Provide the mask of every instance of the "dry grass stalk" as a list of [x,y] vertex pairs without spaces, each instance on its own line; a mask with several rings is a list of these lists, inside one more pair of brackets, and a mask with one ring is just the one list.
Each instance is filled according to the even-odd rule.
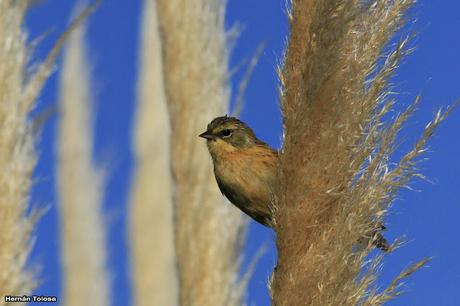
[[[31,235],[35,216],[26,214],[29,198],[29,192],[32,182],[31,177],[36,161],[36,155],[34,149],[34,142],[30,123],[27,118],[31,107],[31,103],[26,103],[23,98],[25,89],[23,81],[27,75],[26,69],[28,50],[26,43],[26,34],[23,29],[23,21],[25,12],[27,8],[27,1],[0,1],[0,165],[1,169],[0,174],[0,245],[0,297],[8,294],[19,295],[30,293],[36,284],[36,278],[26,266],[29,253],[32,246]],[[34,87],[36,94],[40,91],[41,87]],[[5,305],[3,298],[1,298],[0,305]]]
[[274,305],[379,305],[398,294],[397,284],[410,273],[404,271],[393,286],[380,293],[374,287],[381,256],[375,257],[368,266],[364,262],[372,248],[371,243],[361,251],[352,252],[352,248],[360,238],[372,231],[382,220],[397,191],[417,174],[415,165],[426,141],[451,109],[443,114],[439,113],[425,131],[416,145],[395,166],[390,161],[398,131],[414,110],[417,101],[405,112],[391,120],[386,120],[394,102],[388,97],[390,90],[389,79],[406,51],[407,39],[403,39],[387,54],[382,64],[379,59],[388,41],[403,23],[406,10],[413,4],[413,0],[373,0],[364,2],[359,0],[309,1],[294,0],[289,14],[291,30],[284,63],[280,73],[282,88],[281,99],[284,119],[285,139],[281,154],[280,182],[277,199],[274,206],[279,256],[271,287]]
[[139,88],[138,89],[138,104],[134,148],[136,159],[136,165],[131,202],[131,225],[130,236],[132,260],[134,300],[136,305],[147,306],[177,305],[178,291],[174,245],[174,238],[172,192],[172,180],[170,170],[170,126],[163,82],[163,72],[161,52],[161,44],[157,19],[156,6],[154,0],[145,0],[143,17]]
[[225,113],[229,99],[226,36],[224,28],[224,3],[219,0],[158,0],[157,7],[163,41],[164,70],[166,94],[172,127],[171,144],[173,178],[175,183],[174,201],[175,213],[175,245],[178,263],[180,305],[240,305],[245,286],[237,282],[239,263],[238,259],[244,225],[243,219],[237,209],[225,203],[218,189],[213,174],[211,161],[204,143],[198,139],[198,134],[202,132],[210,120]]
[[84,30],[81,26],[72,34],[66,47],[60,85],[60,119],[58,131],[57,157],[59,162],[57,168],[59,203],[61,230],[62,259],[64,272],[63,285],[63,294],[64,304],[68,306],[79,305],[86,305],[90,300],[93,305],[110,305],[110,278],[106,269],[105,224],[101,208],[104,186],[103,173],[94,166],[92,158],[92,138],[91,93],[90,78],[84,39]]
[[[32,172],[36,162],[36,154],[34,150],[34,123],[27,119],[45,82],[52,71],[54,61],[66,37],[91,11],[85,10],[56,43],[44,62],[35,66],[36,70],[30,70],[28,66],[29,47],[26,43],[26,35],[23,25],[24,17],[29,5],[30,1],[5,0],[0,2],[0,142],[0,191],[2,195],[0,199],[0,242],[2,246],[0,252],[0,297],[7,294],[18,295],[30,293],[36,284],[36,277],[26,266],[29,253],[32,246],[31,236],[34,223],[38,215],[35,210],[30,214],[26,213],[32,179]],[[6,304],[1,300],[0,305]]]

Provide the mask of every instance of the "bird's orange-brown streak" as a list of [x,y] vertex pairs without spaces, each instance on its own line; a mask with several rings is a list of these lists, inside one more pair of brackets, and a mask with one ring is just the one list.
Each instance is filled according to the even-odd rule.
[[257,145],[247,148],[235,150],[230,148],[232,146],[222,141],[222,144],[216,144],[216,150],[219,151],[218,156],[215,160],[215,171],[216,175],[223,182],[239,193],[244,194],[248,201],[242,205],[237,205],[243,210],[251,212],[247,213],[253,218],[253,214],[259,216],[270,216],[270,204],[273,191],[272,189],[276,181],[276,172],[278,161],[278,153],[265,145]]

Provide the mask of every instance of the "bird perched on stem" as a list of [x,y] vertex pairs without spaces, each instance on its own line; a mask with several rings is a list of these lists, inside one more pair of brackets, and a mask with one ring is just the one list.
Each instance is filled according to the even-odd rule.
[[[277,182],[277,171],[279,162],[278,152],[256,137],[255,133],[242,121],[234,117],[223,116],[216,118],[209,123],[206,131],[198,136],[207,139],[207,146],[213,161],[216,180],[220,190],[233,204],[257,222],[269,227],[273,227],[270,207],[273,199],[274,188]],[[385,251],[389,249],[389,245],[378,229],[370,233],[373,245]]]
[[253,131],[244,123],[236,118],[224,116],[216,118],[209,124],[206,131],[198,136],[207,139],[207,145],[214,164],[214,170],[217,183],[222,193],[236,206],[256,221],[266,226],[272,226],[269,206],[272,200],[273,188],[276,183],[276,172],[278,164],[278,153],[265,143],[257,139]]

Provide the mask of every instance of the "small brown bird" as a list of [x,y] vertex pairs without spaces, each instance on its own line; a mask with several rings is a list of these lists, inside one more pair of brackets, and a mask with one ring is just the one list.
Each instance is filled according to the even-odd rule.
[[[264,142],[258,139],[252,130],[245,123],[234,117],[223,116],[216,118],[209,123],[206,131],[198,136],[206,139],[208,149],[213,161],[216,180],[221,192],[237,207],[257,222],[269,227],[273,226],[270,209],[270,204],[273,198],[274,187],[276,183],[277,170],[279,161],[277,152]],[[374,230],[370,235],[374,245],[383,250],[388,250],[389,246],[384,237],[380,234],[380,230]]]
[[236,118],[224,116],[216,118],[209,123],[206,131],[198,136],[207,139],[208,149],[213,160],[215,176],[220,190],[232,203],[256,221],[266,226],[272,226],[269,207],[273,191],[272,187],[276,184],[276,171],[278,164],[278,154],[270,146],[256,138],[254,132],[244,123]]

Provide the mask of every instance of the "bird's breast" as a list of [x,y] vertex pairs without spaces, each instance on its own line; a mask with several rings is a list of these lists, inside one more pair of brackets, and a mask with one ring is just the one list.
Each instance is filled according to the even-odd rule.
[[241,150],[238,152],[232,152],[223,156],[218,160],[214,160],[214,170],[219,187],[224,195],[234,204],[257,220],[255,213],[260,219],[260,215],[265,217],[269,216],[269,207],[272,196],[276,178],[277,156],[271,152],[260,152],[248,150],[245,151]]

